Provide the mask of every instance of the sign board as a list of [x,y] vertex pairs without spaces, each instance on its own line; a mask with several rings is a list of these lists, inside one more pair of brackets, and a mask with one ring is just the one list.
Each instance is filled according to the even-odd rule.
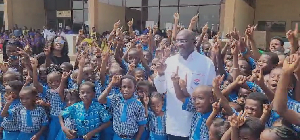
[[59,28],[62,28],[62,23],[59,23]]
[[146,27],[145,28],[151,27],[152,29],[154,27],[155,23],[154,21],[146,21],[146,26],[145,24]]
[[67,11],[57,11],[57,17],[71,17],[71,11],[69,10]]
[[173,28],[173,23],[166,23],[165,26],[166,30],[172,30]]

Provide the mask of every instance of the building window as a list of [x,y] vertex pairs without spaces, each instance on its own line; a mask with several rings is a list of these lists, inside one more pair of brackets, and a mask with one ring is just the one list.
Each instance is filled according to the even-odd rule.
[[286,22],[284,21],[258,21],[258,25],[257,28],[259,31],[263,31],[278,32],[285,32],[286,30]]
[[0,0],[0,4],[4,4],[4,0]]
[[[125,0],[126,7],[129,7],[126,10],[126,21],[130,20],[131,15],[138,15],[142,16],[136,20],[141,22],[141,28],[135,28],[140,30],[145,29],[146,23],[152,23],[156,24],[157,23],[160,29],[165,29],[167,24],[169,29],[170,23],[174,23],[173,13],[180,12],[180,24],[188,28],[191,18],[198,13],[200,13],[199,17],[199,21],[197,26],[198,31],[207,21],[211,24],[215,24],[215,25],[219,24],[220,10],[221,0]],[[141,9],[141,11],[135,10],[136,8]],[[137,14],[133,14],[134,11]]]
[[298,23],[298,30],[300,33],[300,21],[292,21],[291,26],[291,30],[294,30],[295,28],[296,23]]
[[72,6],[73,16],[73,30],[76,32],[80,30],[78,29],[81,29],[83,24],[87,24],[88,20],[88,1],[86,0],[73,0]]

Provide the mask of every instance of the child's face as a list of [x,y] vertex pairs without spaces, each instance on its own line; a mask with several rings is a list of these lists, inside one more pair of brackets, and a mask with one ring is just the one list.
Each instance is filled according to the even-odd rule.
[[83,79],[86,81],[91,81],[91,82],[95,81],[95,74],[92,67],[85,67],[83,70]]
[[151,100],[151,105],[150,106],[151,110],[153,110],[155,114],[160,114],[162,112],[163,102],[164,101],[160,101],[162,100],[155,97],[152,97]]
[[212,106],[213,100],[212,96],[207,95],[209,94],[213,94],[211,93],[207,93],[212,91],[210,91],[204,90],[200,88],[198,88],[193,92],[192,97],[193,103],[195,107],[197,112],[204,113],[209,112],[211,110]]
[[12,45],[8,45],[7,44],[6,49],[7,56],[18,56],[17,51],[18,51],[17,46]]
[[47,72],[45,67],[40,67],[39,72],[39,79],[44,82],[48,81],[47,80]]
[[[97,65],[97,58],[96,57],[92,57],[91,60],[91,67],[96,67]],[[99,60],[100,62],[102,61],[100,60]]]
[[229,73],[230,72],[233,65],[233,62],[231,60],[227,60],[226,62],[225,60],[225,71],[226,69]]
[[259,59],[257,63],[258,68],[261,68],[262,69],[264,74],[266,74],[272,70],[273,66],[271,62],[271,57],[268,55],[262,54]]
[[141,42],[143,45],[147,45],[148,43],[148,37],[145,35],[141,35]]
[[139,98],[143,98],[144,96],[144,92],[148,97],[149,95],[149,87],[145,85],[141,86],[139,86],[137,87],[137,91]]
[[123,95],[124,99],[126,99],[126,100],[131,98],[133,95],[135,91],[135,86],[132,80],[127,78],[125,80],[124,78],[121,82],[121,92]]
[[238,100],[237,100],[240,105],[245,105],[245,103],[246,99],[251,92],[246,89],[242,88],[240,88],[239,91],[238,96]]
[[253,117],[260,118],[263,112],[262,113],[262,108],[260,102],[256,101],[252,99],[246,99],[244,110],[246,112],[246,116],[249,117]]
[[128,62],[129,64],[133,63],[137,65],[140,61],[140,58],[138,52],[134,50],[130,50],[128,53]]
[[95,97],[95,93],[92,88],[88,85],[82,85],[80,88],[80,96],[81,100],[85,103],[89,103],[92,102],[92,101]]
[[147,51],[145,51],[144,50],[143,55],[145,59],[148,63],[151,62],[151,53]]
[[273,132],[273,131],[269,129],[265,129],[260,135],[260,140],[281,140],[277,135],[277,134]]
[[134,74],[134,78],[135,76],[136,81],[143,81],[145,79],[145,75],[144,71],[138,70],[140,71],[136,71]]
[[159,63],[159,59],[158,58],[154,58],[152,61],[151,68],[151,70],[154,70],[155,69],[157,64]]
[[258,139],[254,137],[250,129],[246,128],[242,128],[244,129],[240,129],[239,132],[239,139],[242,140],[256,140]]
[[60,64],[60,68],[61,68],[63,72],[68,72],[72,69],[69,69],[66,65],[62,64],[61,66]]
[[251,69],[250,66],[247,61],[243,60],[239,60],[238,62],[240,71],[244,74],[249,75],[251,73]]
[[50,88],[53,89],[57,89],[59,87],[61,80],[61,75],[57,73],[50,73],[47,77],[47,82]]
[[272,91],[276,91],[278,83],[279,80],[282,72],[282,69],[280,68],[276,68],[274,69],[270,72],[268,82],[268,86]]
[[19,94],[20,100],[23,106],[25,106],[27,108],[34,106],[36,100],[36,96],[33,96],[33,95],[30,90],[21,90],[21,92]]
[[203,46],[203,51],[207,57],[208,56],[209,56],[211,44],[209,43],[205,43]]
[[281,44],[279,40],[278,39],[274,39],[272,40],[271,40],[269,48],[271,52],[280,51],[278,52],[283,52],[284,50],[283,46],[281,46]]
[[3,85],[6,86],[7,86],[8,82],[15,80],[18,80],[17,76],[16,76],[12,74],[4,74],[3,79]]
[[12,97],[15,98],[18,96],[16,92],[11,86],[7,85],[6,87],[5,85],[5,92],[6,90],[5,96],[11,95],[12,93]]
[[69,93],[67,93],[66,98],[68,102],[67,105],[68,103],[68,107],[69,106],[79,101],[79,98],[74,96],[75,95],[73,95]]

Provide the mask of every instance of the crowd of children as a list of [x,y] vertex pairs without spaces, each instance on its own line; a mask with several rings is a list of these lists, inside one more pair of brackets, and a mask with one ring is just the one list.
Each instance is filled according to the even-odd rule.
[[[173,30],[164,38],[156,34],[158,27],[149,28],[147,33],[137,36],[132,29],[132,21],[128,22],[129,32],[123,32],[119,21],[115,23],[104,48],[93,43],[86,43],[83,39],[76,43],[78,52],[75,64],[71,63],[66,51],[68,47],[64,37],[57,36],[48,42],[44,48],[45,59],[40,59],[39,55],[32,55],[30,51],[26,51],[18,40],[12,38],[6,43],[4,51],[8,59],[1,66],[1,128],[3,132],[3,140],[65,140],[69,139],[78,140],[169,140],[166,131],[166,110],[168,93],[158,93],[153,82],[165,61],[170,57],[178,54],[178,42],[184,43],[183,39],[177,42],[176,35],[183,29],[177,27],[179,15],[174,13],[175,23]],[[178,71],[171,76],[177,99],[182,102],[182,109],[192,113],[192,119],[189,140],[300,140],[300,53],[297,35],[298,31],[296,26],[295,31],[288,31],[286,35],[291,45],[289,53],[284,53],[283,41],[278,37],[272,39],[269,48],[270,52],[260,52],[257,47],[253,38],[254,26],[248,26],[244,34],[239,34],[235,29],[226,35],[227,39],[226,44],[221,42],[219,35],[215,35],[209,43],[208,24],[202,28],[202,33],[195,38],[195,51],[211,59],[214,64],[217,75],[209,86],[200,85],[194,89],[193,93],[188,93],[186,80],[180,80]],[[189,28],[184,30],[192,30],[198,20],[196,15],[191,21]]]

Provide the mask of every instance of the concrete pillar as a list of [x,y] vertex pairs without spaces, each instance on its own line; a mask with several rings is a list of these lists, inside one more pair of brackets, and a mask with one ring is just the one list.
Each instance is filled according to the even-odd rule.
[[4,14],[5,28],[6,30],[14,28],[13,27],[13,0],[4,0]]
[[96,27],[96,30],[99,31],[98,24],[97,25],[98,19],[98,0],[89,0],[88,5],[89,17],[88,21],[89,19],[89,29],[91,32],[92,28],[92,27]]

